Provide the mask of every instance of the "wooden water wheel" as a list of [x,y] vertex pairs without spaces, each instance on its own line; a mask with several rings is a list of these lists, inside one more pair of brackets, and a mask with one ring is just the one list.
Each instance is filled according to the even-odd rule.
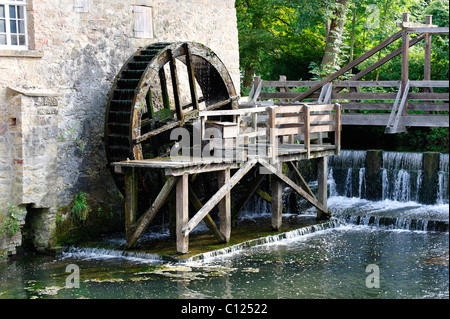
[[[225,66],[215,53],[202,44],[191,42],[175,43],[154,43],[136,52],[124,65],[116,77],[110,93],[105,120],[105,142],[108,164],[129,159],[139,160],[159,157],[167,155],[175,141],[170,141],[170,131],[176,127],[187,127],[195,121],[199,110],[226,109],[237,108],[236,92],[230,76]],[[151,202],[153,197],[157,195],[163,184],[163,176],[156,177],[143,174],[140,178],[139,197]],[[117,186],[123,193],[124,187],[123,176],[111,170]]]

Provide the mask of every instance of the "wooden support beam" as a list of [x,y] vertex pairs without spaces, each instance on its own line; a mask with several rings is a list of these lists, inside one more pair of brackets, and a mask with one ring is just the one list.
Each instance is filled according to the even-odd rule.
[[231,177],[229,181],[222,186],[203,207],[182,229],[183,236],[187,236],[208,213],[221,201],[223,197],[229,193],[230,191],[250,169],[257,163],[257,159],[253,159],[243,164],[241,168]]
[[188,251],[189,234],[182,231],[186,225],[189,219],[189,203],[188,180],[188,175],[184,175],[177,178],[176,189],[176,240],[177,252],[181,254],[187,253]]
[[[406,86],[409,79],[409,37],[410,37],[408,32],[404,28],[402,31],[402,74],[401,78],[402,90],[402,94],[405,92]],[[403,15],[403,23],[408,22],[409,22],[409,18],[410,16],[409,12],[404,12]],[[405,101],[405,102],[402,115],[407,115],[408,113],[407,101]]]
[[[282,199],[282,185],[279,179],[275,175],[271,175],[271,210],[272,216],[271,221],[272,225],[272,229],[278,231],[281,229],[282,223],[282,210],[283,206]],[[281,163],[277,163],[275,166],[277,170],[280,170]]]
[[281,172],[268,163],[267,161],[263,159],[259,159],[259,163],[262,165],[273,174],[274,174],[293,189],[301,196],[305,199],[311,204],[325,214],[331,216],[331,214],[327,208],[327,207],[323,206],[319,201],[311,196],[295,183]]
[[[327,181],[328,177],[327,172],[327,157],[321,157],[319,158],[318,159],[318,200],[326,209],[327,205]],[[330,217],[328,214],[324,214],[321,209],[320,211],[318,208],[317,213],[317,218],[318,220],[322,220],[326,219]]]
[[308,185],[299,171],[297,167],[293,161],[289,161],[288,164],[290,165],[288,165],[294,173],[294,176],[297,181],[304,190],[313,198],[317,200],[316,196],[315,195]]
[[[226,240],[225,236],[221,233],[219,229],[208,213],[203,220],[213,235],[218,241],[220,243],[224,243],[227,241]],[[192,205],[197,212],[201,209],[202,209],[203,205],[200,200],[197,196],[193,191],[191,187],[189,187],[189,200]]]
[[[220,231],[224,237],[227,244],[230,240],[231,230],[231,195],[229,191],[222,199],[219,203],[219,211]],[[230,179],[230,168],[218,172],[218,183],[219,189],[223,187]]]
[[339,70],[313,86],[305,92],[301,93],[296,97],[291,100],[291,102],[299,101],[307,97],[319,89],[325,84],[332,81],[367,59],[402,36],[402,31],[399,31],[370,50],[356,59]]
[[170,177],[166,182],[160,192],[151,206],[142,216],[137,222],[137,226],[135,230],[129,240],[127,240],[126,248],[128,249],[134,246],[138,239],[142,234],[151,222],[165,202],[170,193],[175,185],[176,179],[175,177]]
[[138,196],[138,191],[137,178],[136,173],[137,169],[133,168],[126,168],[125,171],[125,223],[126,237],[127,243],[130,239],[135,229],[136,223],[137,210]]

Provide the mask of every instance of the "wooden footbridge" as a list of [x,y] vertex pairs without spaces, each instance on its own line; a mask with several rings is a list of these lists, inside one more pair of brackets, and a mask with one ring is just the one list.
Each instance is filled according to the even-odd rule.
[[[449,27],[440,27],[432,24],[432,16],[427,16],[425,24],[409,22],[409,13],[403,13],[403,22],[397,25],[402,29],[388,38],[375,47],[324,79],[320,81],[286,81],[285,77],[281,76],[279,81],[262,81],[260,77],[255,77],[247,105],[269,105],[275,101],[279,103],[296,103],[316,101],[318,103],[340,103],[343,111],[342,118],[342,125],[355,125],[382,126],[386,127],[385,133],[398,133],[405,132],[408,127],[449,127],[449,81],[431,81],[431,56],[432,52],[431,39],[433,34],[449,34]],[[362,81],[361,79],[398,55],[402,57],[402,70],[401,79],[394,81]],[[409,80],[409,48],[425,41],[424,68],[423,80]],[[352,69],[389,46],[402,38],[402,46],[356,74],[350,76],[349,80],[339,81],[339,77],[352,71]],[[265,93],[263,88],[275,88],[277,92]],[[389,93],[374,93],[381,91]]]
[[[125,196],[125,222],[127,247],[131,249],[167,201],[173,214],[177,251],[182,254],[189,252],[189,234],[203,220],[219,242],[229,242],[231,234],[232,219],[236,217],[267,176],[270,176],[272,215],[272,229],[279,230],[282,223],[282,184],[287,185],[317,209],[317,219],[327,219],[331,214],[327,208],[327,157],[340,154],[341,125],[384,125],[387,133],[402,132],[409,126],[448,126],[448,115],[438,114],[449,110],[448,93],[434,93],[432,88],[448,88],[448,82],[430,81],[430,53],[431,35],[435,33],[448,33],[448,29],[432,25],[430,16],[425,25],[410,23],[406,13],[400,31],[332,75],[319,82],[279,81],[266,81],[256,78],[248,102],[239,102],[231,78],[222,62],[211,50],[197,43],[156,43],[138,51],[127,61],[117,76],[110,94],[105,122],[105,141],[108,164],[118,187]],[[400,53],[403,58],[402,80],[397,81],[357,81]],[[424,81],[409,81],[408,76],[408,49],[422,39],[426,41],[425,72]],[[346,81],[334,82],[337,78],[399,38],[403,41],[403,46]],[[298,169],[298,162],[314,158],[318,161],[318,190],[316,195],[307,185]],[[363,87],[383,87],[398,88],[397,93],[372,93],[358,92]],[[199,176],[206,176],[202,186],[209,190],[210,196],[201,195],[192,182]],[[244,191],[232,207],[232,189],[242,183]],[[276,93],[263,93],[263,87],[277,87]],[[218,220],[211,217],[214,208],[218,206]],[[292,88],[309,87],[299,94]],[[369,110],[385,111],[372,114],[361,113]],[[422,88],[423,92],[411,92],[411,88]],[[184,82],[180,80],[183,69],[186,75]],[[410,111],[424,111],[419,116]],[[420,35],[411,40],[412,33]],[[194,208],[194,213],[190,215],[190,206]]]

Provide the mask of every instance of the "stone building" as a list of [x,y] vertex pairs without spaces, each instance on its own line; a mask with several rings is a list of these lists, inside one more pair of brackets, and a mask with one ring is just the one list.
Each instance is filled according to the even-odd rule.
[[[233,79],[236,89],[239,90],[239,58],[236,13],[233,0],[0,0],[0,207],[1,213],[0,228],[8,214],[8,204],[12,204],[26,212],[20,217],[19,224],[32,223],[31,240],[36,249],[44,249],[54,244],[55,227],[58,210],[72,203],[76,194],[85,191],[94,203],[93,207],[105,207],[117,193],[117,189],[106,166],[103,137],[105,111],[109,92],[116,75],[126,60],[139,48],[155,42],[194,41],[206,45],[218,55],[227,67]],[[20,231],[11,237],[4,234],[0,239],[0,256],[14,253],[17,246],[21,245],[22,235]]]

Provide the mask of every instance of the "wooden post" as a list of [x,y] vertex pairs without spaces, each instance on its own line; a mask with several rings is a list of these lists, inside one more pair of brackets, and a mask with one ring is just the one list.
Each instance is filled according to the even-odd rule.
[[272,164],[276,163],[277,159],[277,148],[276,129],[276,125],[275,127],[276,119],[276,111],[275,107],[270,107],[268,108],[269,120],[269,125],[268,130],[269,130],[268,134],[269,138],[269,148],[270,152],[269,157],[270,157],[270,161]]
[[178,121],[182,121],[183,119],[183,112],[182,107],[180,101],[180,90],[179,86],[177,70],[176,65],[176,59],[173,55],[171,50],[169,50],[170,54],[170,59],[169,61],[171,74],[173,91],[174,97],[175,107]]
[[136,226],[136,222],[138,195],[137,179],[136,174],[135,168],[126,168],[125,173],[125,222],[126,236],[126,240],[129,241],[133,233]]
[[[431,80],[431,46],[432,36],[430,33],[426,33],[425,36],[425,42],[424,63],[424,80],[427,81]],[[426,15],[426,24],[431,26],[432,24],[432,15]],[[432,93],[434,89],[430,88],[424,88],[424,92],[427,93]],[[427,112],[426,110],[425,114],[430,114],[433,112]]]
[[177,248],[177,252],[181,254],[187,253],[188,249],[189,234],[184,234],[182,231],[183,227],[187,224],[189,217],[189,204],[188,181],[188,175],[183,175],[178,178],[176,185],[176,228],[177,242],[176,240]]
[[127,246],[126,244],[127,249],[131,248],[137,241],[156,215],[165,202],[175,184],[175,177],[170,177],[165,184],[151,206],[142,216],[136,223],[135,230],[131,236],[127,236]]
[[310,159],[310,109],[309,105],[305,104],[304,105],[303,109],[304,121],[304,146],[307,152],[307,159]]
[[[231,231],[231,196],[229,191],[219,203],[219,211],[220,231],[225,238],[225,241],[228,243],[230,239]],[[218,185],[219,189],[227,183],[230,179],[230,167],[225,170],[218,172]]]
[[341,108],[340,104],[336,103],[334,106],[335,114],[335,141],[336,151],[336,155],[340,155],[341,143]]
[[[282,199],[282,184],[281,182],[274,173],[271,177],[271,198],[272,220],[272,229],[279,231],[282,225],[282,210],[283,206]],[[281,163],[276,164],[278,170],[280,171]]]
[[[424,65],[424,80],[431,80],[431,41],[432,36],[430,33],[426,33],[425,38],[425,44]],[[430,15],[426,15],[426,24],[428,25],[432,25],[432,16]]]
[[[325,155],[324,157],[318,158],[318,200],[322,205],[322,206],[326,208],[327,206],[327,158]],[[317,210],[317,219],[320,220],[327,219],[328,216],[324,214],[321,210]]]
[[[401,80],[402,88],[406,88],[406,85],[409,78],[409,34],[406,27],[403,27],[402,30],[402,76]],[[410,13],[408,12],[404,12],[403,15],[403,22],[409,22]],[[408,113],[408,108],[406,103],[402,114],[403,115],[407,115]],[[404,91],[402,91],[403,95]]]

